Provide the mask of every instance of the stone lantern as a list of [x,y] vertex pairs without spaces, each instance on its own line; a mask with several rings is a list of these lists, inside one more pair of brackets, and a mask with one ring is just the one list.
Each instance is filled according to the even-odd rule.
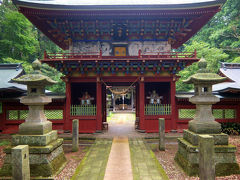
[[225,81],[227,79],[224,77],[222,77],[214,73],[209,72],[206,68],[207,64],[206,60],[202,58],[198,63],[199,71],[184,82],[190,84],[194,84],[194,96],[189,99],[190,103],[196,104],[196,112],[195,116],[193,120],[189,122],[188,127],[189,130],[196,133],[201,134],[214,134],[221,133],[221,127],[220,123],[216,122],[214,117],[212,113],[212,104],[214,104],[220,101],[220,99],[214,95],[213,96],[212,89],[212,85]]
[[184,82],[190,84],[194,84],[194,94],[189,100],[191,103],[196,104],[196,113],[194,119],[189,122],[188,126],[188,130],[184,130],[183,134],[183,138],[178,138],[178,150],[175,156],[175,160],[183,169],[189,176],[194,176],[198,175],[199,171],[199,162],[198,149],[199,144],[198,139],[199,135],[209,135],[213,136],[214,140],[215,148],[215,157],[214,155],[216,174],[218,176],[223,176],[227,175],[236,174],[240,172],[239,167],[236,161],[235,153],[237,148],[228,144],[228,135],[221,132],[221,124],[215,121],[215,119],[212,113],[212,105],[220,101],[221,100],[212,93],[212,85],[222,82],[227,79],[207,70],[207,62],[203,58],[198,62],[199,71]]
[[56,82],[49,78],[49,77],[42,75],[40,70],[41,66],[41,62],[37,60],[32,63],[32,66],[34,70],[35,71],[31,74],[24,75],[16,79],[13,79],[14,82],[27,85],[27,96],[21,98],[20,102],[26,105],[28,105],[29,109],[29,112],[27,117],[24,123],[22,123],[19,127],[19,134],[30,135],[42,135],[48,133],[52,131],[52,124],[49,120],[48,122],[44,112],[44,105],[49,104],[47,103],[53,102],[51,98],[46,96],[45,93],[45,87],[51,85],[55,84]]
[[31,177],[40,177],[53,178],[59,170],[63,167],[66,162],[66,159],[62,147],[63,139],[58,138],[57,131],[52,130],[52,123],[48,121],[44,113],[44,105],[49,103],[53,100],[45,95],[45,87],[57,83],[48,77],[41,74],[41,65],[40,61],[36,60],[31,64],[34,70],[31,74],[27,74],[13,80],[14,82],[27,85],[27,96],[21,98],[20,102],[26,105],[28,105],[29,109],[28,115],[24,123],[19,126],[19,134],[12,136],[12,146],[5,149],[6,155],[5,161],[3,166],[0,172],[0,176],[11,176],[11,148],[18,145],[29,145],[29,150],[30,172]]

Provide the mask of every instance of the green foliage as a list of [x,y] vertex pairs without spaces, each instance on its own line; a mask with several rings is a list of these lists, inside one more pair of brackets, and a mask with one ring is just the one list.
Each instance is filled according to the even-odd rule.
[[[1,63],[21,63],[23,66],[26,73],[30,73],[32,71],[31,62],[38,58],[42,58],[45,51],[54,53],[57,52],[62,52],[62,50],[58,47],[45,36],[30,23],[23,15],[19,13],[15,7],[11,2],[12,1],[4,0],[0,5],[0,32],[1,30],[0,37],[0,57]],[[48,90],[55,92],[65,92],[65,87],[64,82],[59,78],[63,75],[56,70],[45,64],[43,64],[42,70],[43,74],[50,77],[54,80],[58,82],[58,83],[50,87],[47,87]]]
[[10,57],[14,59],[19,59],[30,62],[36,58],[36,55],[38,47],[38,42],[35,37],[36,35],[36,29],[35,31],[32,25],[23,15],[18,13],[17,11],[13,11],[8,9],[4,14],[4,16],[1,20],[1,24],[0,29],[1,29],[0,40],[1,51],[0,52],[0,57]]
[[55,84],[51,86],[47,87],[47,89],[53,92],[62,93],[66,92],[65,91],[65,84],[61,79],[61,78],[63,75],[63,74],[59,72],[55,69],[46,64],[42,64],[42,68],[41,70],[43,74],[47,76],[56,81],[57,81],[57,84]]
[[7,146],[11,144],[12,143],[8,140],[0,140],[0,146]]
[[[195,41],[193,41],[189,44],[184,46],[184,51],[189,52],[193,52],[196,48],[197,52],[197,57],[200,58],[204,57],[208,63],[208,69],[212,70],[210,71],[216,73],[217,73],[220,65],[220,62],[222,62],[226,61],[229,56],[229,55],[223,52],[224,51],[215,47],[211,47],[208,43],[200,41],[199,42]],[[177,75],[181,76],[181,77],[178,82],[177,80],[176,86],[176,90],[179,91],[188,91],[192,89],[193,87],[193,85],[185,84],[181,81],[184,80],[185,80],[190,76],[196,73],[198,69],[197,63],[193,63],[192,65],[186,68]]]
[[227,123],[221,123],[222,132],[227,134],[230,135],[239,135],[240,133],[240,123],[235,123],[229,122]]
[[7,58],[3,58],[2,61],[4,63],[21,63],[26,73],[30,73],[32,71],[32,67],[30,63],[28,62],[15,59],[9,57]]

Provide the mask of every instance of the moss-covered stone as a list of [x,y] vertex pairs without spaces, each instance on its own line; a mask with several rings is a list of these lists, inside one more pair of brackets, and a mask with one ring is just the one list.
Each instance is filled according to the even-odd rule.
[[[193,145],[196,145],[197,146],[199,141],[198,140],[198,136],[200,135],[189,130],[184,130],[183,134],[183,138],[187,141]],[[214,144],[217,145],[228,145],[228,135],[223,133],[219,133],[221,134],[212,134],[210,135],[214,137]]]
[[216,175],[219,176],[226,176],[234,174],[240,174],[240,171],[239,166],[236,162],[234,163],[217,163],[215,167],[216,171]]
[[31,164],[30,167],[30,171],[31,177],[36,177],[38,176],[47,177],[51,176],[50,177],[55,175],[61,167],[62,166],[65,164],[66,160],[64,153],[62,153],[52,161],[50,163],[46,164]]
[[197,164],[191,164],[183,155],[178,152],[177,152],[174,159],[177,163],[184,171],[188,176],[197,176],[198,174],[199,169],[199,165]]
[[0,170],[0,177],[12,176],[12,165],[10,164],[6,164],[8,163],[4,164]]
[[20,145],[24,145],[26,144],[30,146],[45,146],[52,142],[52,141],[56,140],[58,136],[57,135],[57,131],[54,130],[50,132],[43,135],[13,135],[12,138],[12,144],[13,146]]
[[[53,150],[62,145],[63,141],[63,139],[62,138],[58,138],[58,139],[50,143],[49,145],[45,146],[29,146],[29,153],[32,154],[48,154],[52,152]],[[11,152],[11,148],[14,146],[9,146],[5,148],[4,151],[5,153],[10,154]]]
[[[184,170],[187,175],[192,176],[197,176],[199,171],[199,163],[198,146],[195,146],[190,143],[184,139],[179,137],[178,142],[178,150],[175,156],[175,160],[180,167]],[[216,145],[214,148],[215,153],[214,160],[216,164],[216,176],[224,176],[234,174],[239,174],[239,166],[236,161],[235,153],[236,151],[236,147],[232,145]]]

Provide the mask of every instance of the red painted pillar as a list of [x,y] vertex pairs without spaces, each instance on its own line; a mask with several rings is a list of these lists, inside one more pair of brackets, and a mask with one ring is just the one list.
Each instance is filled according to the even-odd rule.
[[102,85],[100,81],[100,79],[101,78],[97,77],[96,90],[96,94],[97,92],[96,96],[97,100],[96,98],[96,106],[97,110],[96,119],[97,117],[96,122],[97,120],[96,130],[102,130],[102,116],[103,118],[102,113]]
[[6,106],[4,102],[2,102],[2,113],[0,115],[0,130],[4,130],[5,129],[6,119],[6,110],[5,106]]
[[236,118],[235,122],[240,123],[240,103],[238,103],[238,105],[236,107]]
[[70,112],[71,108],[71,83],[68,78],[67,80],[66,78],[65,82],[66,86],[66,100],[65,113],[64,126],[64,130],[71,130]]
[[136,89],[135,102],[135,109],[136,117],[139,117],[139,87],[140,86],[136,85]]
[[145,130],[145,116],[144,118],[145,112],[145,95],[144,82],[144,78],[143,76],[140,80],[139,85],[139,119],[140,127],[138,127],[142,130]]
[[177,119],[176,114],[177,116],[176,109],[176,100],[175,98],[176,92],[175,77],[173,77],[173,80],[171,82],[171,110],[172,118],[171,116],[172,125],[172,129],[175,130],[177,129]]
[[106,96],[107,98],[106,93],[106,86],[104,85],[102,85],[102,97],[103,99],[102,100],[103,104],[102,102],[103,114],[103,122],[106,122],[107,118],[107,105]]

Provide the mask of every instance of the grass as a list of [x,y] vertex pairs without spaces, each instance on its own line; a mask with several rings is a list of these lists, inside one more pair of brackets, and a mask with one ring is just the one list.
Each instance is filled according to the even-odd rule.
[[11,144],[12,143],[8,140],[0,140],[0,146],[6,146]]

